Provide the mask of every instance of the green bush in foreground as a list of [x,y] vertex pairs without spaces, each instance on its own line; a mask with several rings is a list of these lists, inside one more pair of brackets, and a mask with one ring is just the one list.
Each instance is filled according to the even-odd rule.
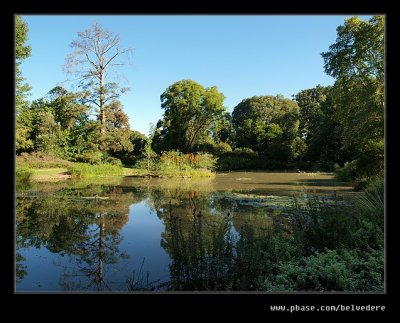
[[384,288],[383,284],[384,266],[384,253],[380,250],[373,250],[367,253],[362,253],[355,250],[327,250],[308,257],[304,257],[276,265],[277,274],[269,277],[261,282],[260,286],[261,290],[276,291],[382,291]]
[[73,178],[82,178],[98,176],[103,175],[123,175],[123,168],[119,166],[109,164],[105,164],[93,165],[82,163],[75,163],[67,167],[69,173],[70,173]]

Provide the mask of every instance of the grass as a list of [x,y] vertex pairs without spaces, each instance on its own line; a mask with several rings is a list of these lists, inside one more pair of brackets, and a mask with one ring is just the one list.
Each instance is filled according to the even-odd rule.
[[67,172],[69,170],[66,168],[46,168],[44,169],[33,169],[33,175],[54,175]]
[[120,176],[124,175],[123,167],[118,166],[109,164],[105,164],[93,165],[82,163],[75,163],[67,167],[69,173],[71,174],[72,178],[85,178],[99,176],[112,176],[116,175]]
[[187,178],[207,178],[214,177],[216,174],[207,169],[188,169],[184,170],[170,169],[159,169],[149,172],[145,169],[139,168],[131,168],[123,167],[123,176],[133,176],[144,177],[149,176],[154,177]]
[[142,177],[148,175],[150,174],[146,171],[148,170],[137,168],[133,168],[123,167],[123,175],[126,176],[137,176]]
[[170,177],[195,178],[208,177],[212,177],[216,174],[207,169],[189,169],[187,170],[180,170],[182,171],[176,170],[161,170],[157,172],[157,175],[163,177]]

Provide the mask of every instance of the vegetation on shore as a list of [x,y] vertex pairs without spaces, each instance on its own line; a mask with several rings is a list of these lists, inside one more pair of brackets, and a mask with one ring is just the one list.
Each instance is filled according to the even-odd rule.
[[[216,86],[206,87],[192,80],[180,80],[167,87],[161,95],[162,118],[152,127],[148,136],[129,129],[129,122],[119,98],[127,89],[107,79],[119,65],[124,64],[123,55],[129,53],[130,49],[119,51],[113,46],[120,43],[119,36],[95,24],[78,34],[78,39],[71,44],[76,51],[67,56],[65,70],[75,75],[85,87],[85,92],[72,92],[57,85],[42,98],[29,103],[26,98],[30,90],[29,85],[25,83],[19,65],[31,55],[31,48],[26,43],[28,35],[28,26],[20,17],[16,17],[16,143],[17,165],[23,162],[30,168],[69,167],[77,177],[102,172],[121,173],[115,168],[82,166],[69,163],[104,164],[122,165],[137,169],[136,174],[142,174],[145,168],[148,175],[173,176],[209,176],[212,169],[223,170],[267,170],[298,169],[308,171],[336,171],[342,180],[353,181],[363,188],[368,179],[377,175],[383,176],[384,142],[384,16],[373,16],[368,21],[356,17],[348,18],[337,30],[337,39],[322,56],[325,72],[335,78],[335,85],[326,87],[318,85],[313,88],[301,90],[290,99],[280,95],[262,95],[245,98],[229,113],[224,105],[225,96]],[[164,160],[166,154],[174,154],[174,150],[186,154],[212,154],[218,161],[211,167],[196,167],[179,163],[172,165]],[[30,162],[27,154],[42,156],[40,162]],[[98,39],[101,48],[94,47],[87,39]],[[121,58],[121,64],[104,64],[101,62],[112,62],[116,57]],[[59,160],[47,161],[45,155],[55,155]]]

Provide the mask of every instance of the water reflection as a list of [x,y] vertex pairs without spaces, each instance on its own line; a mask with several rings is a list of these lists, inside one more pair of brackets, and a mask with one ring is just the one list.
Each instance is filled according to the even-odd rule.
[[[118,249],[121,241],[120,230],[128,222],[129,206],[135,201],[144,197],[134,197],[131,192],[124,193],[121,188],[90,184],[82,188],[62,188],[56,191],[46,192],[29,193],[22,197],[17,198],[16,213],[17,224],[16,229],[17,249],[33,247],[37,249],[44,247],[53,254],[70,257],[68,265],[63,267],[64,271],[59,283],[64,290],[113,290],[107,281],[104,269],[105,265],[115,264],[128,257]],[[21,279],[29,268],[24,270],[23,259],[20,253],[17,253],[17,274]]]
[[[282,210],[293,199],[289,196],[275,196],[251,192],[228,192],[215,189],[215,183],[209,179],[197,181],[150,180],[125,178],[112,178],[105,182],[70,181],[62,183],[42,184],[31,187],[19,187],[16,208],[16,264],[17,290],[22,290],[22,284],[34,269],[32,265],[44,249],[50,260],[44,263],[49,273],[47,280],[58,278],[54,289],[67,291],[80,290],[110,291],[125,290],[253,290],[258,276],[269,270],[284,256],[289,257],[284,245],[290,240],[291,233]],[[137,233],[129,228],[139,216],[148,219],[148,225],[143,225],[143,232]],[[132,251],[139,247],[145,256],[149,252],[157,255],[150,259]],[[160,250],[150,251],[150,241],[156,241]],[[165,259],[158,262],[153,258],[162,258],[162,252],[166,254]],[[151,231],[157,226],[161,227],[159,233]],[[155,276],[148,278],[153,272],[163,272]],[[30,290],[35,288],[24,286],[23,290]],[[291,247],[291,252],[302,252]],[[271,250],[267,255],[264,250]],[[133,241],[140,247],[132,245]]]

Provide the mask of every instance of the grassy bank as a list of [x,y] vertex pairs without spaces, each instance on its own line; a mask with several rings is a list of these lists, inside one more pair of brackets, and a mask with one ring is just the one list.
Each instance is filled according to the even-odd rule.
[[140,160],[136,165],[129,167],[122,167],[122,163],[109,162],[97,163],[93,164],[72,162],[60,159],[56,157],[45,155],[41,153],[25,154],[16,157],[17,170],[17,181],[42,181],[58,179],[75,178],[87,178],[99,176],[114,176],[163,177],[194,178],[211,177],[215,175],[212,171],[215,167],[216,160],[209,154],[184,154],[174,151],[164,153],[156,158]]
[[123,168],[120,166],[108,164],[103,164],[93,165],[82,163],[75,163],[68,166],[67,168],[72,178],[85,178],[99,176],[111,176],[118,175],[120,176],[124,174]]

